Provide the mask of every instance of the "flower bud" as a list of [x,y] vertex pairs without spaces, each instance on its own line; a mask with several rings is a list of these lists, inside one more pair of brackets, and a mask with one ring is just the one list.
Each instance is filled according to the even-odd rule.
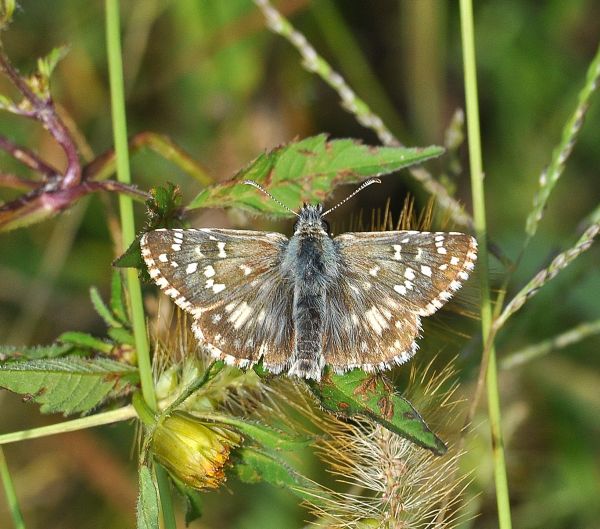
[[211,489],[218,488],[225,480],[224,467],[229,459],[230,451],[241,444],[243,437],[227,426],[204,422],[187,413],[175,412],[161,423],[153,434],[152,451],[157,461],[165,467],[170,473],[190,487],[196,489]]

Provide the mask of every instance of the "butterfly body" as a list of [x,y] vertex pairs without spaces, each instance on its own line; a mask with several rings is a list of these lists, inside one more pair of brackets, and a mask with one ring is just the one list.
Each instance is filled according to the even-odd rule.
[[293,308],[292,316],[295,330],[294,348],[290,361],[289,374],[307,378],[318,379],[325,364],[325,358],[323,354],[323,338],[325,326],[327,291],[338,279],[340,258],[333,241],[328,233],[328,228],[321,216],[323,210],[321,206],[305,205],[300,211],[293,235],[285,249],[282,261],[282,273],[294,283]]
[[458,233],[404,231],[348,233],[331,238],[321,205],[305,205],[299,212],[293,236],[288,239],[279,233],[220,229],[158,230],[146,233],[141,240],[142,253],[152,278],[182,308],[192,314],[194,333],[201,344],[215,357],[242,368],[262,360],[269,371],[319,380],[324,366],[329,365],[339,373],[359,366],[367,371],[380,371],[405,362],[415,354],[421,326],[420,319],[438,310],[466,280],[476,258],[476,241],[469,235]]

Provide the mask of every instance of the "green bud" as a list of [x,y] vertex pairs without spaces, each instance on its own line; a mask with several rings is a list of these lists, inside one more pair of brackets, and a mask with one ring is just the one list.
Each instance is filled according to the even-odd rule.
[[161,423],[153,434],[152,451],[157,461],[165,467],[173,475],[190,487],[196,489],[214,489],[219,487],[225,480],[224,466],[228,463],[230,451],[240,445],[243,439],[239,434],[227,426],[204,422],[187,413],[175,412]]

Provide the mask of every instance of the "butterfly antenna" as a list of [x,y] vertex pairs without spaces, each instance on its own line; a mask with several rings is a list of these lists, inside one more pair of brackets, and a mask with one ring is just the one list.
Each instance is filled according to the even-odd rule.
[[256,182],[252,180],[245,180],[241,183],[243,184],[252,186],[258,189],[272,199],[276,203],[288,211],[297,216],[301,216],[299,214],[291,209],[275,197],[269,192]]
[[371,178],[366,181],[352,193],[350,195],[333,207],[321,214],[321,217],[323,217],[339,207],[344,204],[365,188],[373,184],[382,182],[379,178]]

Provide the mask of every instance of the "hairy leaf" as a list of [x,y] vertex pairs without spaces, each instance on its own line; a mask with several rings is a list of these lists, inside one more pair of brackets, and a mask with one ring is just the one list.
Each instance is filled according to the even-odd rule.
[[141,465],[139,473],[139,492],[137,506],[137,529],[159,529],[159,501],[158,492],[153,480],[151,471],[148,467]]
[[122,394],[137,380],[137,370],[132,366],[102,358],[90,359],[70,356],[61,358],[11,362],[0,365],[0,386],[16,393],[26,395],[32,400],[40,404],[42,413],[62,412],[66,415],[87,412],[108,398]]
[[204,413],[200,414],[193,414],[204,419],[214,420],[217,423],[227,424],[234,427],[245,436],[252,439],[267,449],[272,450],[296,450],[310,443],[310,439],[298,435],[294,436],[290,434],[258,422],[214,413]]
[[203,510],[202,495],[199,491],[186,486],[184,483],[170,475],[169,476],[173,482],[177,490],[184,498],[186,507],[185,518],[186,527],[194,521],[202,517]]
[[127,324],[128,320],[127,311],[123,297],[123,293],[122,280],[120,271],[116,270],[112,273],[111,284],[111,292],[110,307],[112,312],[121,324]]
[[90,289],[90,297],[95,310],[108,326],[120,327],[121,323],[117,320],[110,310],[106,305],[102,299],[97,288],[92,286]]
[[87,348],[109,354],[113,346],[110,343],[86,333],[77,331],[68,331],[58,336],[57,341],[68,344],[70,344],[84,348]]
[[302,499],[310,499],[313,503],[326,494],[313,482],[273,455],[249,447],[236,450],[236,457],[239,461],[235,466],[236,473],[241,481],[253,484],[263,481],[278,487],[286,488]]
[[318,397],[325,408],[337,414],[348,416],[362,415],[372,419],[391,431],[439,455],[443,454],[448,450],[445,445],[429,428],[421,416],[410,403],[395,392],[390,382],[381,375],[367,374],[359,368],[341,375],[327,371],[320,384],[311,383],[311,388]]
[[439,147],[413,148],[367,146],[350,139],[328,140],[324,133],[282,146],[260,156],[239,172],[229,181],[205,188],[190,204],[188,208],[213,207],[237,207],[254,212],[261,212],[279,216],[290,216],[289,212],[252,187],[240,184],[245,179],[254,180],[266,188],[291,209],[296,209],[304,202],[325,201],[339,184],[360,182],[368,177],[386,174],[440,155],[444,150]]
[[74,354],[75,346],[71,344],[50,344],[52,345],[25,347],[0,345],[0,362],[20,360],[28,360],[46,358],[54,358],[64,356],[68,354]]

